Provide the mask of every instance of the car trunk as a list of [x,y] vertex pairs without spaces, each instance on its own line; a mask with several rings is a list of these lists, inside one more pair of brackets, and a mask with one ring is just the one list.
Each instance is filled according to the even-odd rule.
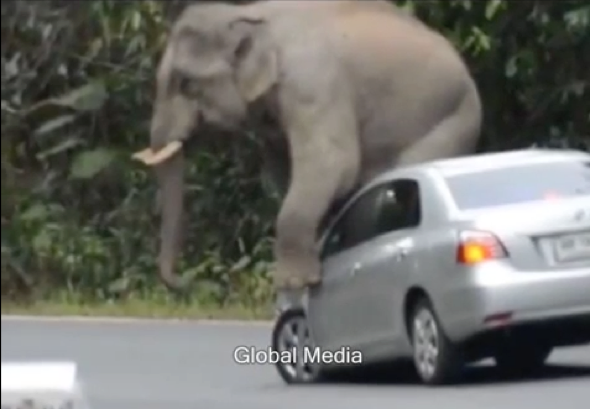
[[587,196],[545,201],[493,208],[488,208],[465,212],[464,215],[474,224],[477,229],[492,232],[500,239],[508,253],[510,262],[516,269],[524,271],[538,271],[586,267],[590,268],[590,198]]

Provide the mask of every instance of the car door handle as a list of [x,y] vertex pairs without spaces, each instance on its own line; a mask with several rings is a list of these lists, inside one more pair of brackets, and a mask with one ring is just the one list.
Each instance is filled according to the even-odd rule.
[[407,246],[398,246],[394,254],[395,254],[395,258],[398,260],[400,260],[404,258],[410,254],[411,250],[411,248]]
[[356,276],[359,271],[360,271],[362,267],[360,263],[355,263],[351,268],[349,271],[350,278]]

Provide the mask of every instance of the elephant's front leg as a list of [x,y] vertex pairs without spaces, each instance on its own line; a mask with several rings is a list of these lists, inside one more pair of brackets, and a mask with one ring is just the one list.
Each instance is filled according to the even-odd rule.
[[290,184],[277,219],[275,247],[276,267],[274,274],[275,287],[279,290],[296,290],[318,283],[321,279],[321,267],[317,242],[317,233],[324,216],[336,199],[346,194],[355,186],[359,171],[360,155],[353,112],[340,110],[334,103],[323,106],[324,111],[309,106],[301,107],[295,112],[291,112],[292,117],[287,130],[290,146],[292,168]]

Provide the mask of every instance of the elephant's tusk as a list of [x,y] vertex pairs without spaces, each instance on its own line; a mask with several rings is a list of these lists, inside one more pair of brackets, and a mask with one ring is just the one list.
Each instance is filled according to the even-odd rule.
[[168,159],[176,153],[182,148],[182,142],[178,141],[174,141],[169,143],[160,150],[155,153],[149,148],[143,150],[136,153],[132,156],[134,160],[135,159],[140,161],[149,166],[157,165]]
[[132,159],[138,160],[139,161],[144,162],[153,156],[153,153],[150,147],[135,153],[132,155]]
[[155,165],[160,163],[168,159],[179,151],[183,146],[182,142],[178,141],[174,141],[169,143],[163,148],[159,151],[154,154],[151,158],[147,158],[147,161],[143,161],[148,165]]

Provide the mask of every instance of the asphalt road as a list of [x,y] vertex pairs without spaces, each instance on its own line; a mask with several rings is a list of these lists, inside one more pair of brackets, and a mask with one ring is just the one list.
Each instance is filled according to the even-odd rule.
[[371,408],[408,408],[491,409],[523,407],[538,409],[581,409],[590,407],[590,347],[565,349],[556,351],[546,372],[533,379],[503,379],[490,367],[473,368],[469,373],[466,383],[460,386],[434,389],[426,388],[409,378],[383,379],[367,383],[289,387],[282,383],[271,365],[240,365],[235,363],[233,353],[237,345],[254,346],[263,350],[268,345],[269,327],[264,325],[195,323],[185,322],[128,322],[16,321],[3,319],[1,326],[1,360],[75,360],[79,365],[81,378],[93,409],[270,409],[331,408],[346,409]]

